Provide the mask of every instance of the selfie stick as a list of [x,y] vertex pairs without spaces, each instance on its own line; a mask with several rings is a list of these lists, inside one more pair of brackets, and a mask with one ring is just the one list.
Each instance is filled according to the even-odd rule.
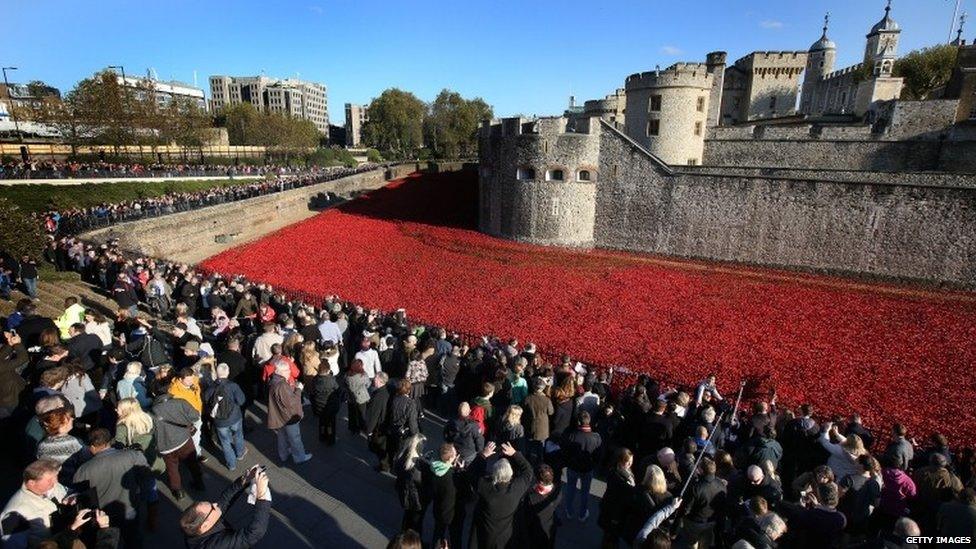
[[[688,487],[701,461],[704,457],[706,452],[704,448],[702,448],[701,452],[695,462],[693,467],[688,476],[677,498],[683,498],[684,494]],[[721,412],[717,418],[707,440],[710,444],[712,438],[720,423],[724,412]]]

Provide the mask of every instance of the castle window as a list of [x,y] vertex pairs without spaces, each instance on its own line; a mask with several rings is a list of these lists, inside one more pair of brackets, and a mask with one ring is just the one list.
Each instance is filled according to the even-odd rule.
[[577,175],[577,180],[580,181],[590,181],[591,179],[591,175],[590,171],[586,170],[580,170]]
[[535,170],[532,168],[519,168],[517,171],[517,179],[522,180],[535,180]]
[[776,99],[778,99],[774,96],[770,98],[769,103],[769,109],[773,111],[776,107]]
[[655,136],[659,135],[660,124],[660,120],[656,119],[648,120],[647,129],[647,136]]
[[697,136],[701,136],[702,134],[702,122],[700,121],[696,121],[694,127],[694,135]]
[[560,202],[558,198],[553,198],[551,205],[551,216],[560,216]]
[[697,111],[700,112],[704,112],[705,102],[705,98],[706,97],[702,96],[697,98]]
[[692,166],[694,166],[698,164],[698,162],[696,158],[692,158],[688,159],[687,165]]
[[557,169],[547,170],[545,178],[546,181],[564,181],[564,174],[563,170]]
[[652,112],[658,112],[661,110],[662,98],[660,95],[652,95],[650,98],[650,106],[649,110]]

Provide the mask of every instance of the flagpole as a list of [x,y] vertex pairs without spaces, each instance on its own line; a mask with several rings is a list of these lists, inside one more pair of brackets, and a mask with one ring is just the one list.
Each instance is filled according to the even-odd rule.
[[961,4],[961,0],[956,0],[955,6],[949,29],[947,43],[952,43],[952,33],[954,29],[956,21]]

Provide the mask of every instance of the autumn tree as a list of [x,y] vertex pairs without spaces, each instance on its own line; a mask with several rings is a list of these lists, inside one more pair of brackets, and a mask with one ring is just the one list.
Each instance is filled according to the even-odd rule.
[[476,155],[478,146],[477,133],[482,120],[492,118],[492,108],[481,98],[467,100],[458,93],[444,88],[431,104],[425,124],[425,142],[437,158],[464,158]]
[[930,93],[946,84],[951,76],[955,64],[958,47],[953,45],[939,45],[912,51],[896,60],[893,67],[893,76],[905,78],[901,99],[918,100],[928,99]]
[[393,88],[385,91],[368,106],[369,118],[363,129],[363,138],[367,145],[389,154],[383,154],[393,158],[404,158],[412,156],[423,146],[423,128],[427,106],[412,93]]

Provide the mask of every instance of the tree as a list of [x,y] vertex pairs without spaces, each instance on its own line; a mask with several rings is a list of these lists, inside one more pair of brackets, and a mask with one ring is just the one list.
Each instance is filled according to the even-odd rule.
[[949,44],[930,47],[912,51],[894,62],[893,75],[904,78],[904,85],[901,96],[902,99],[917,100],[927,99],[930,93],[946,84],[951,76],[956,60],[958,48]]
[[412,155],[423,145],[423,128],[426,109],[425,103],[411,93],[394,88],[384,91],[380,96],[372,101],[368,107],[369,121],[364,125],[363,132],[364,139],[367,145],[389,153],[392,158],[404,158]]
[[25,109],[18,109],[16,115],[20,118],[48,125],[56,129],[61,136],[63,141],[71,147],[72,155],[76,154],[78,146],[91,140],[94,134],[95,128],[92,121],[85,110],[77,93],[73,89],[63,97],[49,96],[33,102]]
[[39,257],[46,243],[46,239],[41,229],[41,224],[35,219],[27,215],[8,199],[0,197],[0,251],[6,252],[19,259],[22,255],[29,255],[35,257]]
[[258,118],[260,114],[252,104],[246,102],[225,107],[221,111],[220,117],[228,131],[228,137],[230,145],[254,145],[258,144],[260,130]]
[[466,100],[459,93],[443,89],[431,105],[425,125],[425,142],[437,158],[458,158],[474,156],[477,152],[477,134],[481,121],[492,117],[492,109],[480,98]]

